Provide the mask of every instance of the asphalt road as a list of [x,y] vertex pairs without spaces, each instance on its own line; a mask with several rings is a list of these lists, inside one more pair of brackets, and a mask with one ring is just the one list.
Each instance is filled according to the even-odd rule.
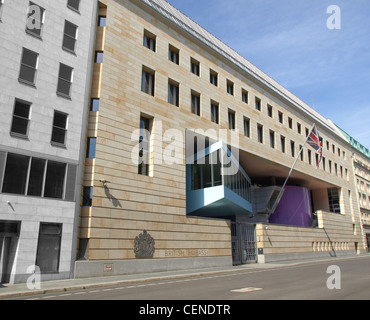
[[[320,261],[261,268],[248,268],[242,271],[204,276],[183,278],[172,280],[137,283],[130,285],[63,292],[36,296],[29,296],[18,299],[20,300],[134,300],[147,301],[142,305],[146,307],[151,300],[169,301],[178,300],[204,301],[208,300],[217,301],[238,300],[370,300],[370,256],[366,256],[326,261]],[[337,288],[330,290],[327,285],[329,283],[337,286]],[[329,274],[327,269],[333,265],[337,266]]]

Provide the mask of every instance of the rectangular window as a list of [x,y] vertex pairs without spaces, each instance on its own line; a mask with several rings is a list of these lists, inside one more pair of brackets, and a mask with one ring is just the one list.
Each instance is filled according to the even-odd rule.
[[263,143],[263,126],[259,124],[257,124],[257,135],[258,141],[259,143]]
[[257,98],[255,98],[255,106],[256,110],[261,111],[261,99]]
[[283,123],[283,113],[279,111],[278,113],[279,121],[282,125]]
[[94,62],[99,64],[102,63],[103,63],[103,59],[104,53],[101,51],[96,51],[95,54],[95,58]]
[[52,133],[51,142],[59,145],[63,145],[63,147],[66,143],[67,124],[67,120],[68,116],[67,114],[61,112],[55,111],[54,113],[54,117]]
[[139,157],[138,174],[146,176],[149,176],[149,172],[150,150],[150,119],[149,119],[142,116],[140,118],[140,126],[139,149]]
[[211,100],[211,121],[217,124],[219,124],[219,104],[215,102],[212,102]]
[[143,42],[143,46],[155,52],[156,50],[156,36],[148,31],[146,30],[144,30]]
[[268,116],[271,118],[273,118],[273,107],[270,105],[267,106]]
[[269,133],[270,137],[270,146],[271,148],[275,148],[275,132],[271,130],[270,131]]
[[86,158],[91,159],[95,158],[96,154],[96,145],[97,139],[93,137],[89,137],[87,140],[87,147]]
[[35,84],[36,72],[38,65],[38,53],[32,51],[27,49],[23,48],[22,58],[19,76],[19,81],[23,82],[24,83],[33,85]]
[[250,119],[246,118],[244,118],[244,134],[246,137],[250,137]]
[[192,91],[191,96],[191,112],[196,115],[200,116],[200,94]]
[[32,158],[31,163],[29,178],[27,195],[30,196],[36,196],[41,197],[43,193],[43,185],[45,172],[45,168],[46,160],[36,158]]
[[25,195],[27,179],[30,157],[16,154],[8,153],[7,158],[4,176],[2,192],[12,194]]
[[58,79],[57,94],[61,95],[62,96],[69,97],[71,96],[71,92],[73,73],[73,68],[70,67],[61,63],[60,62],[60,66]]
[[311,166],[312,162],[312,158],[311,160],[312,155],[311,150],[308,150],[308,162]]
[[27,33],[35,36],[41,38],[42,32],[42,28],[44,23],[45,9],[38,5],[32,2],[29,2],[28,12],[27,14],[26,31]]
[[247,91],[243,89],[242,90],[242,101],[247,104],[249,103],[249,96],[248,91]]
[[172,80],[169,80],[168,85],[168,103],[172,104],[178,107],[179,105],[179,84],[176,82]]
[[100,101],[100,99],[96,98],[92,98],[91,100],[90,111],[95,111],[93,112],[99,111]]
[[141,91],[153,96],[154,96],[155,80],[155,72],[147,68],[144,68],[143,66],[142,77]]
[[98,19],[98,27],[105,27],[106,25],[107,20],[106,16],[99,16]]
[[90,207],[92,206],[93,194],[93,187],[84,187],[83,189],[83,193],[82,206],[86,207]]
[[64,194],[64,186],[66,170],[66,164],[52,161],[48,161],[46,174],[45,181],[45,186],[44,197],[47,198],[59,199],[63,199]]
[[231,130],[235,130],[236,126],[235,119],[235,112],[231,110],[229,110],[228,115],[229,129]]
[[291,153],[292,157],[295,157],[295,142],[293,141],[291,141]]
[[38,243],[36,260],[36,264],[40,269],[41,273],[57,273],[59,270],[59,265],[61,249],[62,229],[62,224],[40,223],[40,227]]
[[[304,153],[302,149],[302,152],[300,154],[300,160],[303,161],[304,161]],[[299,145],[299,150],[301,150],[303,146],[301,145]]]
[[64,33],[62,48],[68,50],[66,51],[75,52],[75,48],[77,39],[77,31],[78,27],[72,23],[66,20],[65,22]]
[[178,65],[179,65],[179,49],[176,48],[171,45],[169,45],[169,60]]
[[210,83],[216,86],[217,88],[218,84],[218,73],[212,70],[210,70]]
[[16,99],[14,109],[11,130],[11,134],[14,135],[18,135],[26,137],[28,136],[28,132],[30,119],[30,115],[31,103],[22,101]]
[[290,130],[291,129],[293,128],[293,122],[292,118],[288,117],[288,122]]
[[228,80],[227,81],[227,93],[231,95],[234,95],[234,83],[232,81]]
[[286,140],[284,136],[281,136],[280,141],[281,139],[281,149],[282,153],[285,153],[286,151],[286,144],[285,142]]
[[191,72],[196,75],[199,76],[200,76],[200,62],[192,58],[191,59]]
[[80,0],[68,0],[67,5],[67,7],[78,12],[79,10],[80,4]]
[[302,128],[301,130],[301,124],[297,123],[297,131],[300,135],[302,131],[301,132]]
[[338,188],[329,188],[328,191],[328,196],[330,212],[341,214],[340,205],[340,196]]

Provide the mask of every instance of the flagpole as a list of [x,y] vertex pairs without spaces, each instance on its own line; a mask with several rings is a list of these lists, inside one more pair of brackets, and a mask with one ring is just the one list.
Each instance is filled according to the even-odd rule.
[[314,123],[307,137],[305,142],[301,148],[296,158],[284,183],[274,204],[269,213],[269,217],[268,218],[273,214],[277,206],[277,205],[281,198],[283,194],[285,188],[289,179],[300,156],[303,151],[304,148],[307,143],[310,136],[315,126],[315,124]]

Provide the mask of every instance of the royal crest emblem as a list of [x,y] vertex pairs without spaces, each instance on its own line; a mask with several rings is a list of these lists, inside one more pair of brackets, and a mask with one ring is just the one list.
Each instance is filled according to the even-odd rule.
[[136,258],[143,259],[148,259],[153,258],[153,257],[155,250],[155,241],[151,235],[145,230],[141,234],[136,237],[135,240],[134,251]]

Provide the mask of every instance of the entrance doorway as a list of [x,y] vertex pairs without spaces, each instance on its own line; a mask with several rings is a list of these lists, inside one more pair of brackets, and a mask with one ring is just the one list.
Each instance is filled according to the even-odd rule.
[[252,224],[240,223],[231,223],[232,245],[233,265],[239,265],[251,263],[257,263],[257,255],[256,232],[256,225]]
[[20,228],[21,223],[19,222],[0,221],[0,283],[9,283],[12,268],[14,263],[15,253],[19,238]]

